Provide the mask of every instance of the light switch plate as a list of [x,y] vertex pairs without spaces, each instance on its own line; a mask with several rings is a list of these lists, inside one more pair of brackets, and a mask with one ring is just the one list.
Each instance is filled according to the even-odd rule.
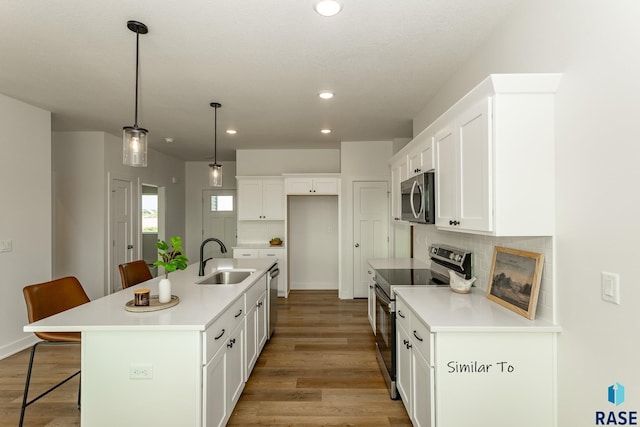
[[602,300],[616,304],[620,304],[619,277],[619,275],[615,273],[601,272],[601,296]]
[[0,240],[0,252],[11,252],[12,250],[12,240],[8,240],[4,239],[5,240]]

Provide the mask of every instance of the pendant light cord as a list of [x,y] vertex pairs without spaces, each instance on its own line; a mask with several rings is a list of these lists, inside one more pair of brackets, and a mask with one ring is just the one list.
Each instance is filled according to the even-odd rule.
[[215,110],[214,115],[214,164],[217,164],[217,111],[218,107],[217,106],[213,109]]
[[135,88],[135,113],[134,128],[138,128],[138,87],[139,65],[139,30],[136,30],[136,65]]

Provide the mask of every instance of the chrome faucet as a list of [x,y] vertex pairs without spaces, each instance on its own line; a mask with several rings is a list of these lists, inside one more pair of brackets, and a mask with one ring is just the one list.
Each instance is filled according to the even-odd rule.
[[226,253],[227,250],[223,242],[216,238],[206,238],[201,244],[200,249],[199,267],[199,271],[198,276],[204,276],[204,269],[207,261],[213,258],[204,259],[204,248],[207,243],[211,241],[216,241],[220,245],[220,249],[221,253]]

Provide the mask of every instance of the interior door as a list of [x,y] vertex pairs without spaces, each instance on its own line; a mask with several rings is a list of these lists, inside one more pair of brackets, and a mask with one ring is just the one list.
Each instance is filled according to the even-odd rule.
[[132,217],[133,213],[132,206],[132,182],[125,180],[112,178],[111,183],[111,230],[110,235],[111,245],[111,275],[109,294],[122,289],[118,266],[122,264],[133,260],[134,250],[132,236]]
[[211,257],[218,258],[231,258],[233,255],[232,247],[236,245],[237,231],[236,193],[235,190],[212,190],[208,189],[203,191],[203,215],[202,240],[210,237],[214,237],[221,240],[227,248],[228,252],[224,254],[220,252],[220,247],[214,242],[210,243],[205,247],[204,254],[204,260]]
[[354,298],[368,298],[368,285],[367,260],[374,258],[387,258],[389,254],[388,229],[388,181],[367,181],[365,182],[354,182],[353,186],[354,206],[354,223],[353,227],[354,233],[354,263],[353,267],[354,277]]

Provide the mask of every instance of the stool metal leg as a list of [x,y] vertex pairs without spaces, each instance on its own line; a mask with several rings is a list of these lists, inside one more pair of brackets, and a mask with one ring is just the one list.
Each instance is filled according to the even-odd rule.
[[[65,342],[57,342],[39,341],[32,347],[26,379],[20,418],[19,427],[23,427],[23,424],[26,407],[43,397],[64,384],[81,373],[79,371],[73,374],[44,392],[30,401],[27,401],[30,382],[35,354],[36,348],[39,345],[62,345],[77,344],[79,343]],[[78,409],[80,406],[80,389],[79,387],[78,402]]]

